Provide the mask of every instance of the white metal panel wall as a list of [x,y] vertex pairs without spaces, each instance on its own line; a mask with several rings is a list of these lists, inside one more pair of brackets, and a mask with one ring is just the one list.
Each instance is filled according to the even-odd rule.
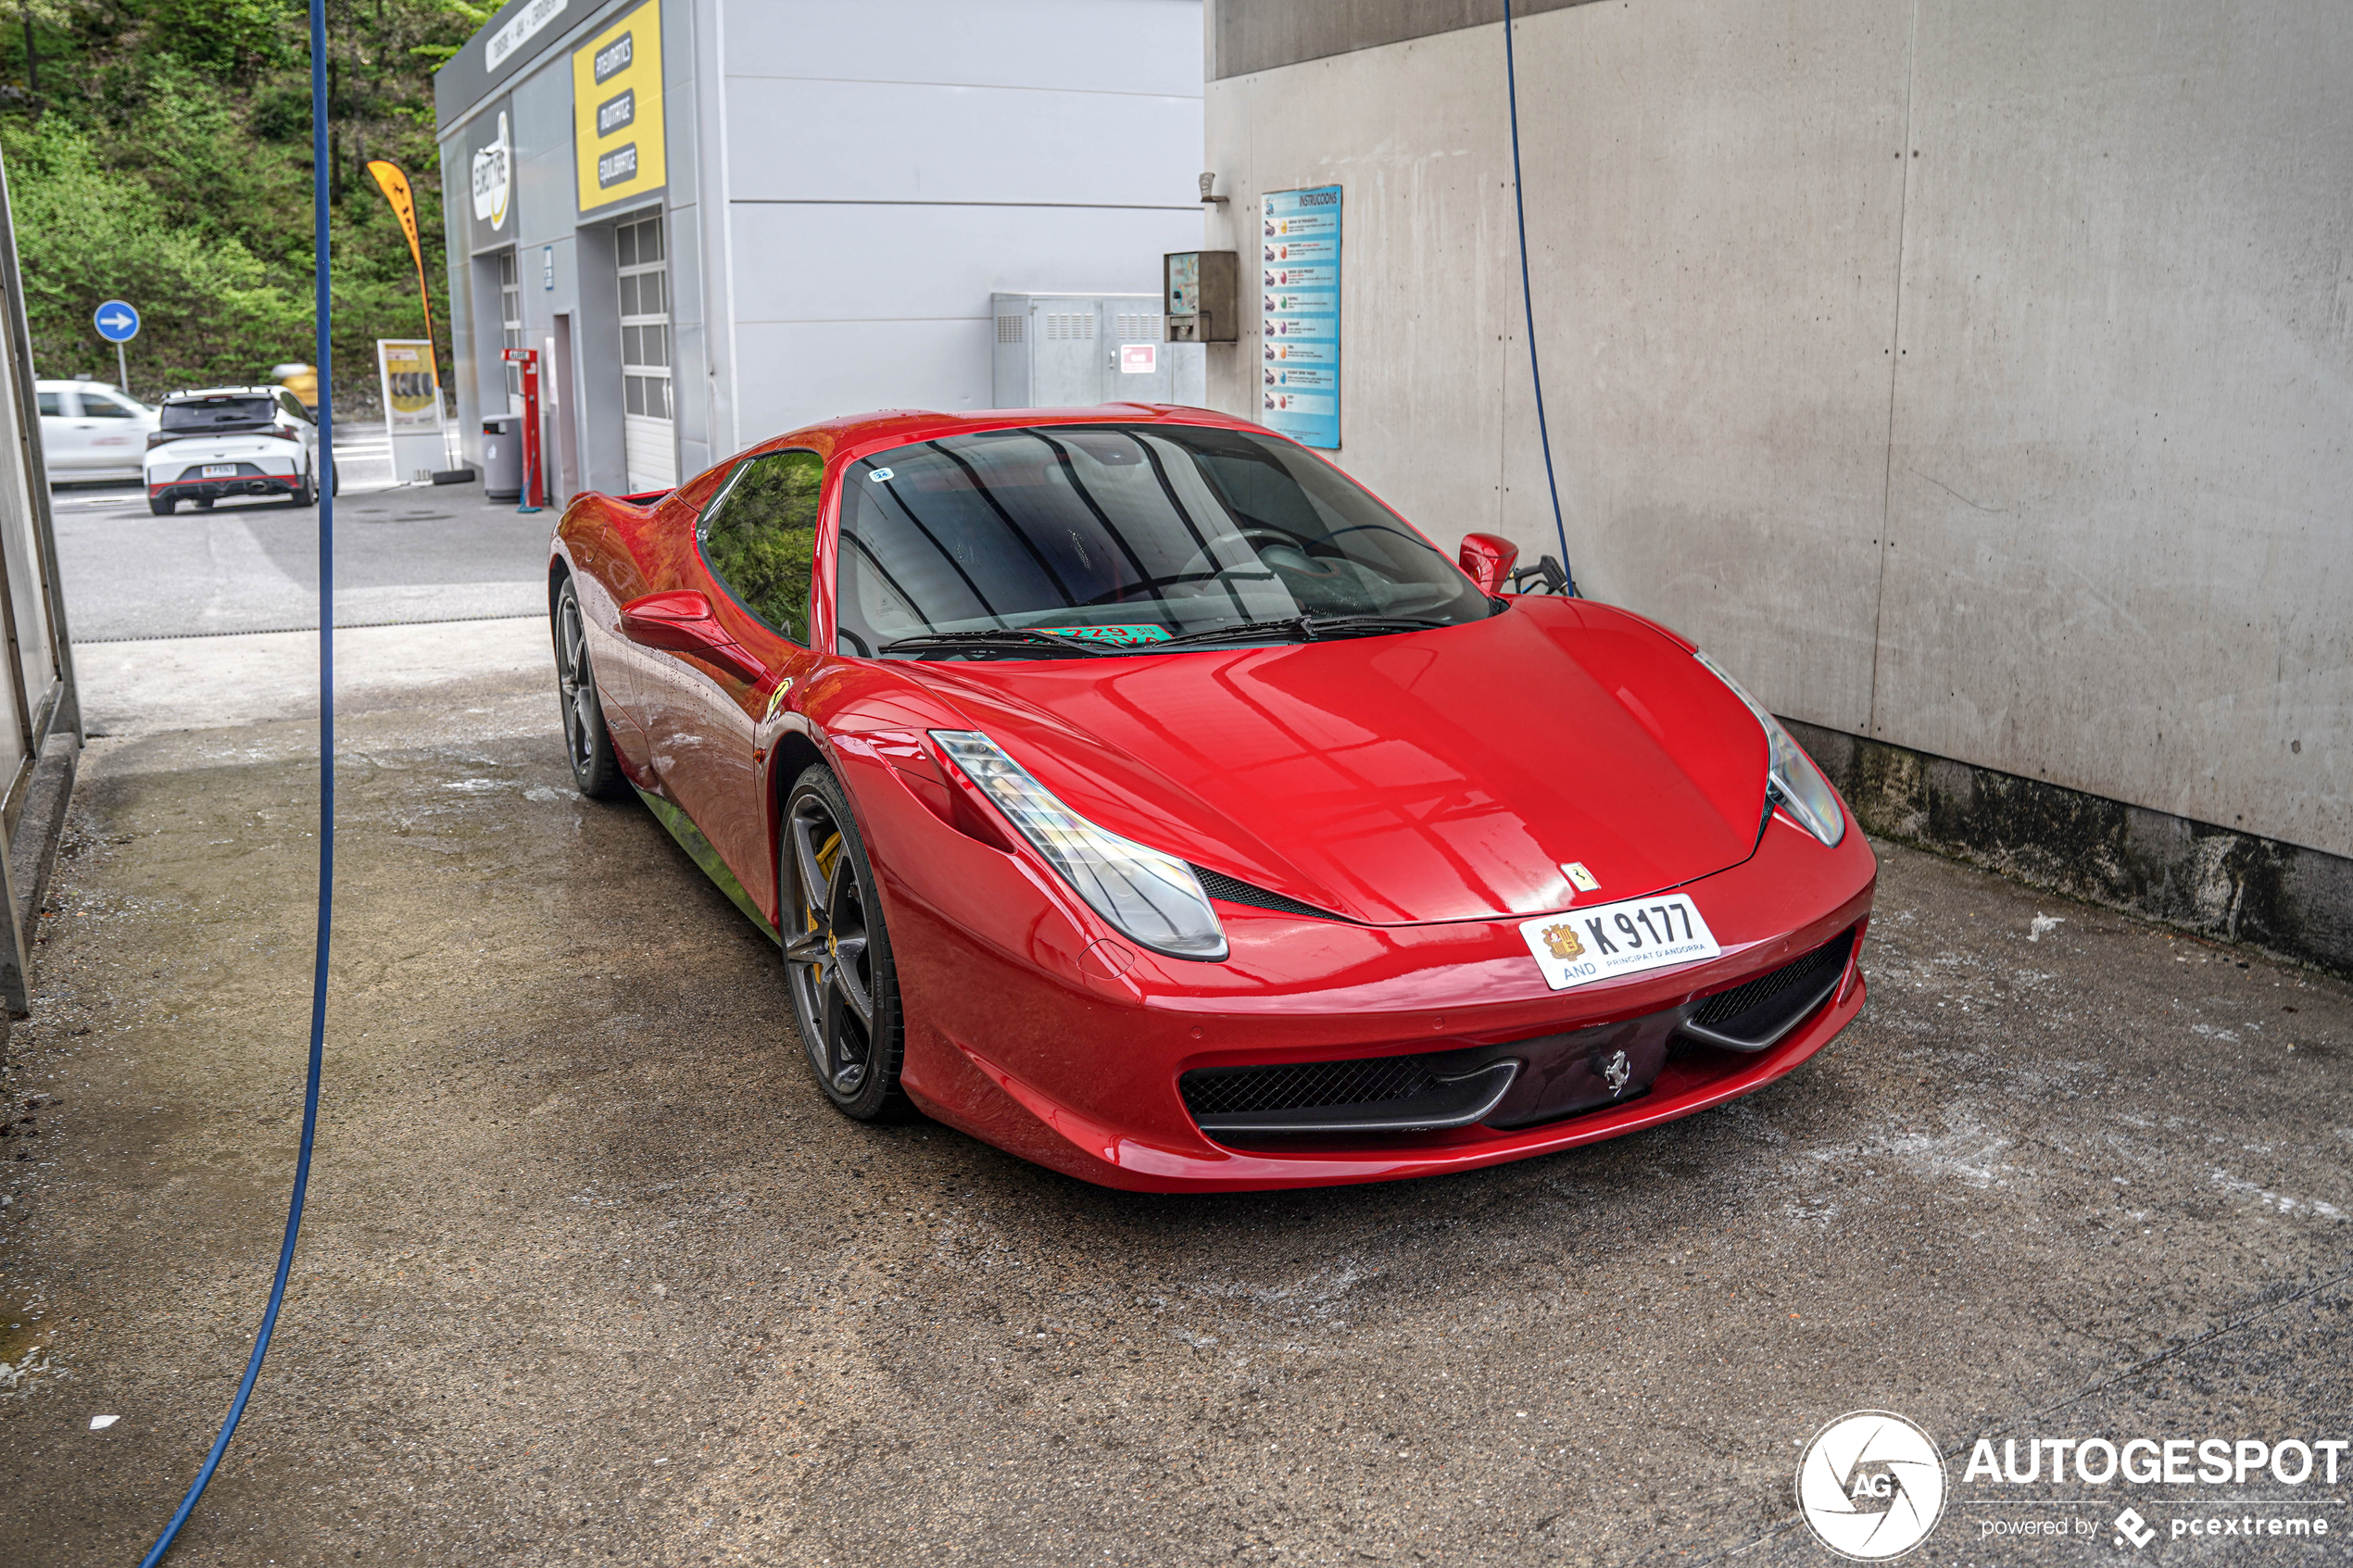
[[[950,204],[978,202],[1064,207],[1118,207],[1154,202],[1197,212],[1197,178],[1202,130],[1200,88],[1186,96],[888,82],[795,81],[773,94],[731,93],[727,128],[736,152],[734,199]],[[792,147],[792,157],[741,157],[744,148]],[[1114,0],[1114,11],[1160,0]]]
[[980,408],[990,407],[994,290],[1157,293],[1162,253],[1197,246],[1201,231],[1195,179],[1201,166],[1202,22],[1199,0],[874,0],[852,7],[814,0],[715,0],[724,31],[736,446],[818,419],[885,407]]

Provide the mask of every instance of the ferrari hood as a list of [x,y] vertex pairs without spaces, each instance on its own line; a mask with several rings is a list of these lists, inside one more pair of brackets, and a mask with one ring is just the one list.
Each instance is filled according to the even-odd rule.
[[[1296,646],[1084,660],[901,666],[964,713],[1073,809],[1111,830],[1210,869],[1363,922],[1398,924],[1540,914],[1585,901],[1635,897],[1735,865],[1752,853],[1763,816],[1768,746],[1754,716],[1695,659],[1643,621],[1587,601],[1526,600],[1483,622],[1396,635]],[[1564,868],[1580,864],[1599,887],[1580,896]]]

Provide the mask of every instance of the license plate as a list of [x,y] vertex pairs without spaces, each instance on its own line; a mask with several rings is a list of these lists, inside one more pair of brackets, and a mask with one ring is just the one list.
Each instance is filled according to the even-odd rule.
[[233,463],[204,465],[202,471],[202,476],[208,479],[233,477],[238,472],[238,465]]
[[1721,951],[1691,897],[1675,894],[1584,908],[1520,922],[1519,930],[1551,988],[1555,990],[1714,958]]

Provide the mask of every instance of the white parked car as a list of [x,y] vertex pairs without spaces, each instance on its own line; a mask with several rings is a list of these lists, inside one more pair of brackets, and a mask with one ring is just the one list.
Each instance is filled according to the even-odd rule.
[[45,470],[50,482],[109,479],[127,480],[142,478],[142,458],[147,436],[157,428],[157,412],[111,386],[95,382],[43,380],[35,383]]
[[[286,495],[300,508],[317,504],[321,460],[316,425],[304,405],[284,387],[226,387],[171,393],[160,402],[158,428],[147,437],[145,473],[152,513],[169,516],[182,499],[207,509],[221,496]],[[324,463],[329,484],[335,483],[332,461]]]

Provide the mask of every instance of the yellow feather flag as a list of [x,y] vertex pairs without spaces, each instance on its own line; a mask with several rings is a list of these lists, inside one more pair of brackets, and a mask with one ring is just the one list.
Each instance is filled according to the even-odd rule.
[[[385,195],[403,229],[415,264],[424,312],[426,342],[434,342],[429,296],[426,287],[413,194],[407,177],[396,165],[384,160],[371,160],[366,167]],[[434,374],[437,384],[437,365]]]

